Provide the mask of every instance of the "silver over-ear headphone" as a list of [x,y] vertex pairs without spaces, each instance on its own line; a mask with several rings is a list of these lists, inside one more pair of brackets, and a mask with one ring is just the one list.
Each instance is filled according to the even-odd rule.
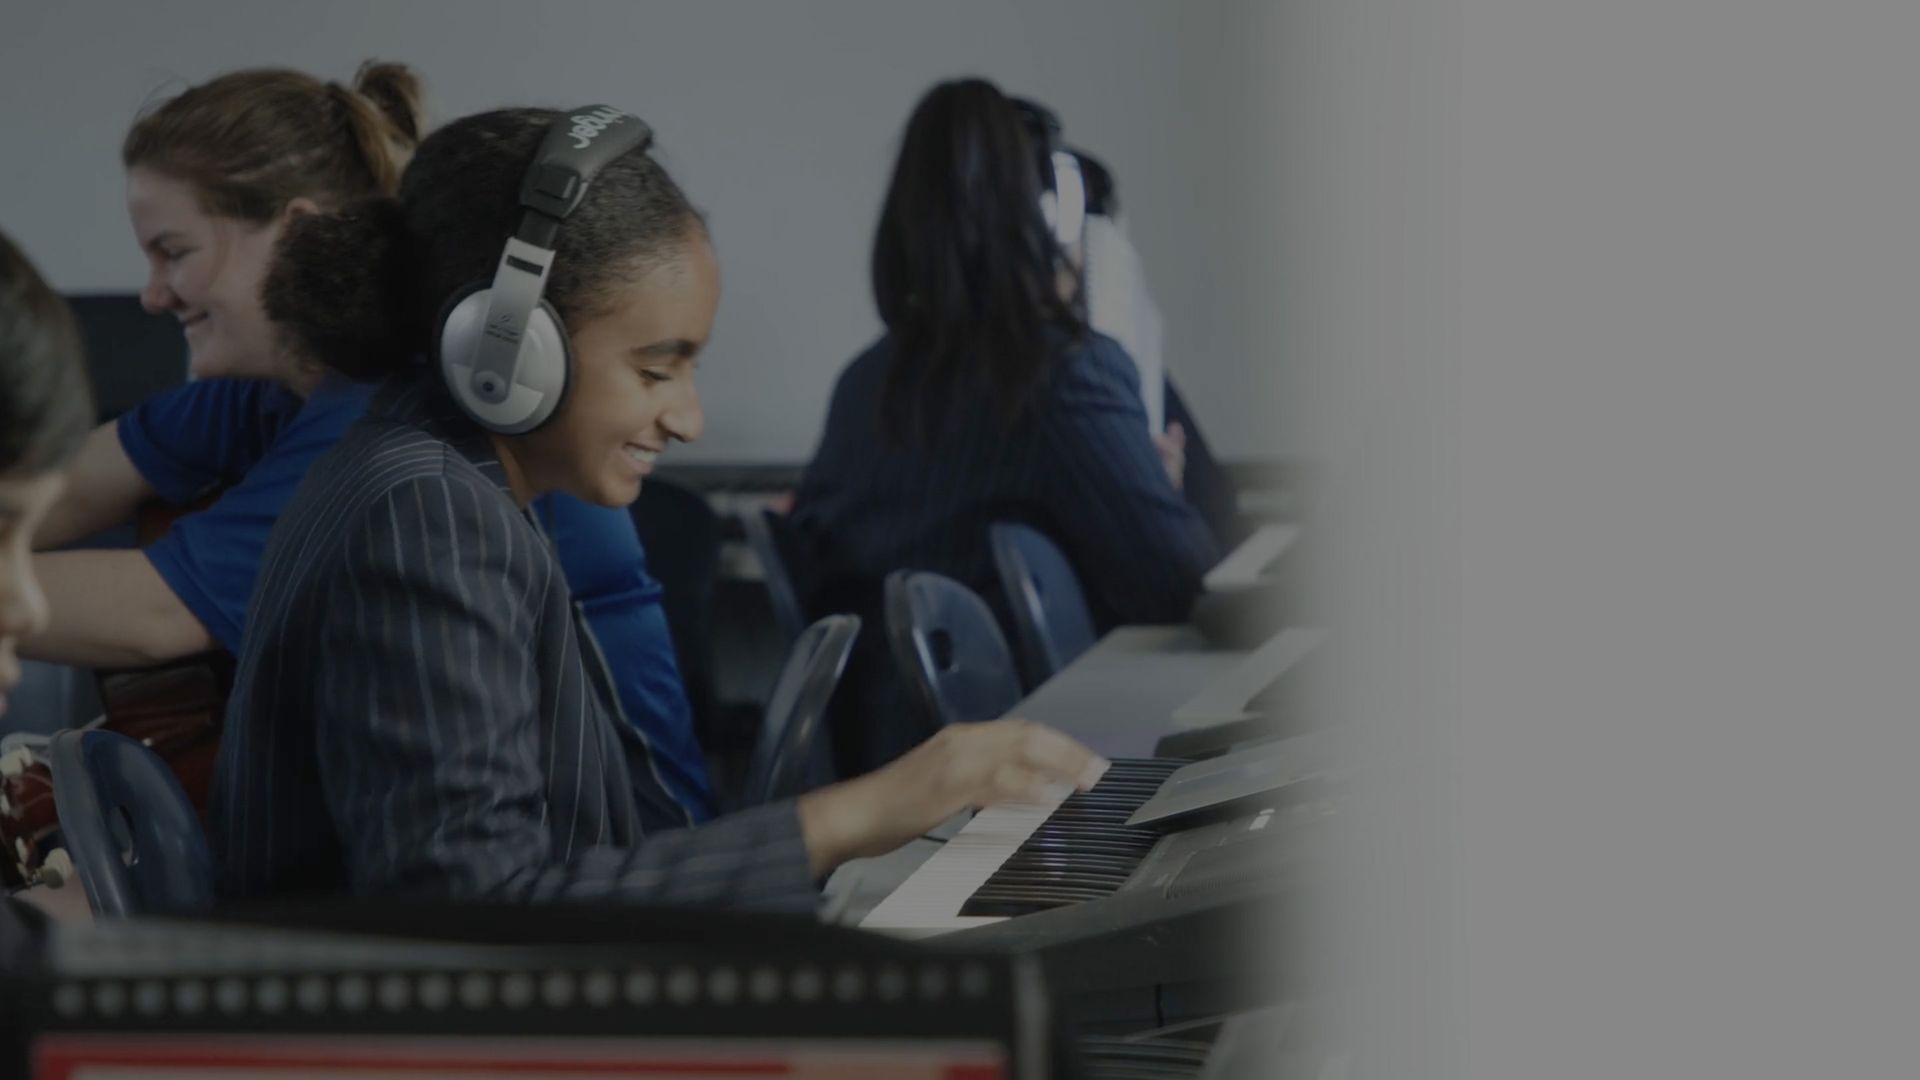
[[572,364],[566,328],[544,294],[562,222],[580,205],[594,176],[613,160],[651,143],[651,129],[637,117],[602,104],[570,111],[552,123],[520,186],[519,202],[524,211],[513,235],[507,239],[492,281],[477,282],[455,294],[442,310],[436,342],[439,370],[456,403],[479,425],[498,434],[522,434],[538,428],[555,414],[567,391]]
[[1041,208],[1043,216],[1058,243],[1064,248],[1070,248],[1079,242],[1083,233],[1086,213],[1086,191],[1078,159],[1062,142],[1060,121],[1051,110],[1029,99],[1017,98],[1013,102],[1021,112],[1040,158],[1039,164],[1042,183]]
[[1085,189],[1077,158],[1070,152],[1055,150],[1050,155],[1053,168],[1054,188],[1043,193],[1041,204],[1043,214],[1061,246],[1069,248],[1081,241],[1085,221]]

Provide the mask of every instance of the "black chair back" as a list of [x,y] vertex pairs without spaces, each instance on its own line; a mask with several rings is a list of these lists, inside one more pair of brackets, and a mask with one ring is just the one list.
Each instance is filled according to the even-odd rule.
[[1007,714],[1023,696],[1014,657],[988,604],[965,585],[941,575],[924,571],[896,571],[887,577],[884,588],[888,639],[902,679],[911,687],[923,710],[940,725],[993,719]]
[[669,481],[649,477],[630,511],[647,558],[649,574],[662,585],[661,601],[697,731],[706,736],[718,724],[717,683],[713,654],[713,613],[721,538],[721,521],[703,496]]
[[1003,521],[990,526],[990,543],[1004,596],[1016,630],[1027,688],[1031,691],[1088,649],[1098,640],[1093,620],[1078,578],[1064,553],[1044,534],[1028,525]]
[[740,795],[741,806],[757,805],[798,795],[826,781],[826,722],[829,704],[845,668],[861,626],[858,616],[846,614],[827,616],[807,627],[797,638],[782,669],[766,711],[761,736]]
[[185,383],[187,375],[187,345],[179,322],[171,316],[146,313],[136,294],[92,294],[66,297],[81,331],[100,423],[115,418],[149,397]]
[[96,730],[67,730],[54,736],[48,752],[63,845],[85,888],[93,912],[99,916],[177,915],[207,912],[213,904],[213,864],[199,819],[171,767],[148,747],[119,733]]
[[786,516],[768,508],[742,514],[742,523],[748,542],[761,568],[771,607],[784,641],[792,645],[807,626],[806,609],[798,584],[801,577],[796,571],[798,545]]

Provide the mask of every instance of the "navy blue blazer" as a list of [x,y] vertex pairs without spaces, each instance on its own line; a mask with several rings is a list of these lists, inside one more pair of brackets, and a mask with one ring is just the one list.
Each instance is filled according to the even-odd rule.
[[[1021,520],[1039,527],[1059,543],[1080,577],[1097,625],[1183,621],[1220,551],[1209,526],[1167,478],[1149,434],[1135,366],[1115,340],[1094,333],[1078,347],[1063,346],[1029,410],[1009,429],[983,387],[955,393],[941,433],[928,444],[890,439],[883,430],[882,405],[888,370],[900,360],[885,337],[852,362],[836,384],[823,436],[802,480],[794,512],[794,527],[806,540],[813,609],[853,610],[878,619],[878,593],[886,574],[899,569],[931,569],[968,585],[991,603],[1012,640],[991,554],[987,528],[996,521]],[[848,672],[854,683],[891,678],[875,633],[861,635],[868,662]],[[927,732],[921,728],[884,741],[891,743],[856,763],[842,748],[841,772],[870,767],[902,750]],[[859,710],[900,714],[898,697],[869,687]]]
[[693,829],[662,781],[644,736],[623,718],[608,669],[535,518],[515,503],[491,443],[431,381],[408,377],[382,386],[362,419],[312,467],[273,530],[247,621],[209,809],[220,894],[229,897],[338,892],[541,899],[618,897],[662,903],[805,907],[815,898],[797,815],[791,801],[757,808]]

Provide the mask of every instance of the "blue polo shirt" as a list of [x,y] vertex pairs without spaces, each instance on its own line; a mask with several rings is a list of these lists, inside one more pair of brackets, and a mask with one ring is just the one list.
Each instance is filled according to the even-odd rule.
[[[375,386],[341,381],[325,384],[306,400],[272,381],[217,379],[197,381],[151,398],[120,417],[116,430],[128,458],[164,501],[181,506],[220,488],[225,490],[208,508],[180,517],[165,536],[143,550],[163,579],[223,647],[239,652],[246,611],[272,527],[313,461],[336,442],[364,412]],[[558,493],[535,500],[534,509],[554,542],[565,575],[615,676],[622,712],[647,736],[667,785],[698,821],[714,814],[714,799],[661,605],[662,586],[650,576],[632,519],[625,510],[595,506]]]

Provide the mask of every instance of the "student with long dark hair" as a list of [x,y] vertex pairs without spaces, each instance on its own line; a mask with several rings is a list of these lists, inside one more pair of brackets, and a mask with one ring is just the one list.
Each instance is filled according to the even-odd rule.
[[[542,900],[602,896],[691,904],[791,905],[811,902],[812,882],[845,859],[898,846],[965,806],[1023,796],[1050,782],[1087,783],[1102,764],[1077,743],[1040,726],[1009,719],[944,733],[877,773],[690,828],[663,785],[652,749],[616,718],[616,697],[601,657],[528,504],[553,491],[607,506],[631,502],[661,447],[699,435],[704,419],[693,378],[718,305],[719,272],[703,221],[668,174],[637,144],[601,166],[563,221],[526,209],[527,192],[579,191],[540,149],[550,134],[629,123],[635,118],[515,108],[454,120],[419,145],[395,200],[375,200],[293,223],[265,286],[266,310],[293,343],[355,376],[385,376],[367,413],[309,472],[273,531],[243,644],[209,815],[222,893],[237,897],[340,890]],[[545,357],[565,343],[565,380],[528,393],[556,393],[552,415],[531,428],[495,415],[478,399],[481,351],[539,340]],[[458,303],[475,285],[549,266],[540,290],[550,315],[521,323]]]
[[[1135,366],[1115,342],[1088,329],[1075,255],[1056,238],[1041,210],[1043,159],[1016,105],[989,82],[973,79],[937,85],[919,103],[908,121],[872,248],[872,289],[886,334],[851,363],[836,385],[821,440],[797,494],[794,523],[809,541],[818,608],[848,608],[878,617],[881,581],[903,568],[934,570],[968,585],[1000,607],[987,529],[996,520],[1025,519],[1056,538],[1076,567],[1099,625],[1180,620],[1219,553],[1206,525],[1178,493],[1148,430]],[[844,775],[889,759],[926,732],[908,713],[882,646],[870,638],[850,669],[852,714],[836,723],[838,765]]]

